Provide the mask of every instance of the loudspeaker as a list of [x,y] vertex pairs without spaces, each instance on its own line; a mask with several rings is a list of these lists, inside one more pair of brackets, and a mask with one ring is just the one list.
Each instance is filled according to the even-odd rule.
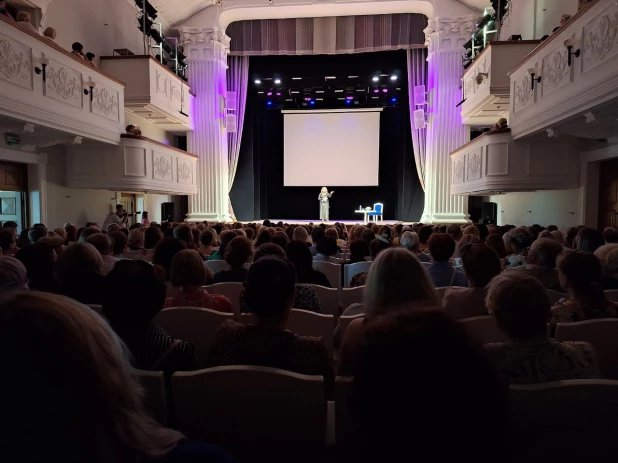
[[164,202],[166,203],[161,203],[161,213],[162,221],[170,221],[168,222],[174,221],[174,213],[175,203],[171,202]]
[[425,129],[426,127],[425,113],[423,109],[418,109],[420,110],[416,110],[413,112],[414,122],[414,127],[416,130]]
[[225,108],[229,110],[234,110],[236,109],[237,101],[237,92],[229,91],[226,94],[225,104]]
[[495,224],[497,220],[497,204],[493,202],[484,202],[482,206],[482,222],[485,224]]
[[237,120],[236,115],[232,114],[227,114],[226,117],[226,132],[229,133],[236,133],[237,129]]
[[426,94],[426,90],[424,85],[419,85],[421,86],[415,86],[414,89],[414,102],[416,106],[426,105],[427,101]]

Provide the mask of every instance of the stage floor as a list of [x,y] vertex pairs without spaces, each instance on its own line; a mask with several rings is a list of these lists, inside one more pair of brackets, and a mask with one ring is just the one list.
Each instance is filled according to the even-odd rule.
[[[274,224],[281,222],[289,224],[293,224],[304,225],[308,224],[313,223],[314,225],[322,223],[320,220],[307,220],[285,219],[268,219]],[[333,225],[337,222],[347,225],[351,225],[362,224],[362,220],[330,220],[332,221],[323,222],[329,225]],[[376,222],[380,225],[392,225],[397,224],[412,225],[414,222],[404,222],[392,220],[385,220],[380,222]],[[253,223],[262,223],[263,219],[258,220],[250,221],[239,221],[244,224]]]

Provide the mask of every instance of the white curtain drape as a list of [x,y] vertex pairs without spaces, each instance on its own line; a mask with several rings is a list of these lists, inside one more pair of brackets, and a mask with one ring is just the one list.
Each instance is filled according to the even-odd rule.
[[[237,94],[235,110],[237,129],[235,133],[228,133],[228,163],[229,167],[228,184],[228,193],[231,191],[233,184],[237,168],[242,137],[247,96],[249,65],[249,56],[228,56],[228,63],[229,66],[226,77],[227,81],[227,90]],[[231,217],[235,217],[233,210],[232,204],[230,199],[229,204],[229,212]]]
[[412,137],[415,161],[418,174],[421,186],[425,190],[426,140],[426,129],[415,130],[413,112],[417,109],[414,99],[414,87],[422,85],[427,85],[427,56],[426,49],[409,49],[407,53],[408,89]]

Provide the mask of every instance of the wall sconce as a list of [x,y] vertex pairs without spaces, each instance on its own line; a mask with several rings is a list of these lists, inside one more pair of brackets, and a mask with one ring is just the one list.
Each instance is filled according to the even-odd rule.
[[488,78],[489,73],[478,72],[475,78],[477,85],[482,85],[484,79]]
[[572,51],[575,46],[577,46],[577,41],[574,39],[569,39],[564,42],[564,44],[568,51],[567,58],[568,66],[571,67],[572,63],[572,56],[575,56],[576,58],[580,57],[582,51],[578,48],[575,52]]
[[43,82],[46,82],[46,68],[49,64],[49,59],[45,58],[41,58],[39,61],[41,67],[35,67],[35,73],[38,75],[42,74],[43,80]]
[[542,79],[542,77],[543,76],[538,75],[540,71],[536,68],[531,68],[527,70],[529,71],[528,72],[531,77],[531,90],[534,91],[535,87],[535,83],[541,83]]
[[88,89],[84,89],[84,94],[86,95],[90,95],[90,100],[92,103],[93,99],[93,90],[96,86],[96,82],[92,81],[93,80],[89,80],[83,84],[90,88]]

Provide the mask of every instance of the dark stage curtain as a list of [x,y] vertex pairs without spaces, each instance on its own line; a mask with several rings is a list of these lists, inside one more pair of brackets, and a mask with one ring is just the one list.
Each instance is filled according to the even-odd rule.
[[[376,202],[384,202],[385,220],[419,221],[423,211],[424,194],[419,182],[416,170],[412,145],[406,73],[406,50],[345,55],[285,56],[251,57],[249,76],[270,76],[276,73],[286,76],[367,75],[382,71],[388,73],[398,70],[400,77],[398,82],[401,89],[398,106],[383,108],[380,121],[380,144],[379,187],[338,187],[334,185],[325,185],[336,191],[331,201],[330,220],[362,220],[362,215],[353,213],[360,205],[369,206]],[[244,221],[270,218],[277,219],[319,220],[319,205],[317,199],[320,187],[283,187],[283,153],[284,141],[283,115],[279,109],[267,109],[264,101],[259,99],[255,87],[250,83],[247,99],[244,128],[236,177],[231,193],[231,198],[237,218]],[[355,166],[351,164],[347,175],[354,176]]]

